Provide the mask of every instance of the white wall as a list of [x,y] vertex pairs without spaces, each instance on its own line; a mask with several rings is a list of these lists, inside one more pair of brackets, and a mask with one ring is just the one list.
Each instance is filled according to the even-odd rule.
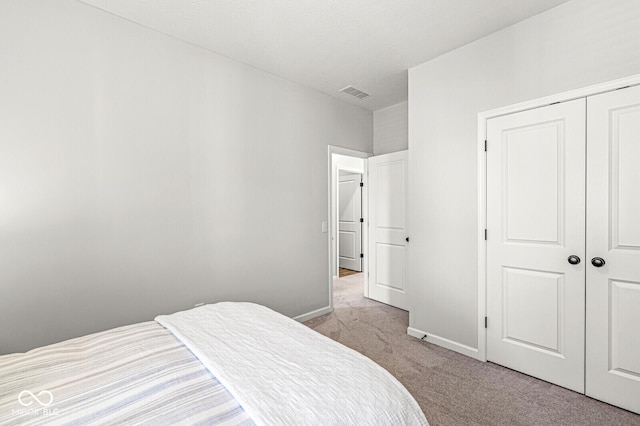
[[405,101],[373,112],[373,151],[374,155],[379,155],[408,149],[408,102]]
[[473,348],[477,348],[477,113],[482,111],[640,73],[640,3],[636,0],[574,0],[409,70],[409,121],[411,245],[409,267],[413,303],[410,312],[410,326]]
[[327,221],[327,144],[372,152],[372,113],[139,26],[73,0],[46,1],[12,0],[0,3],[0,317],[0,353],[17,351],[114,326],[152,319],[155,315],[192,307],[195,303],[225,300],[247,300],[265,304],[291,317],[329,305],[327,235],[321,232],[321,221]]

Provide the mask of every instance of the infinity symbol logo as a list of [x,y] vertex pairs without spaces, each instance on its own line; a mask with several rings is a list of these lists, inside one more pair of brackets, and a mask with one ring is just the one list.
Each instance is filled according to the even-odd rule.
[[[27,398],[27,402],[25,402],[25,398],[27,395],[39,403],[40,405],[45,407],[50,405],[53,401],[53,397],[52,393],[47,390],[40,391],[36,397],[31,391],[27,390],[23,390],[18,397],[18,401],[21,405],[26,407],[32,405],[33,401]],[[48,395],[48,401],[43,401],[38,398],[44,395]]]

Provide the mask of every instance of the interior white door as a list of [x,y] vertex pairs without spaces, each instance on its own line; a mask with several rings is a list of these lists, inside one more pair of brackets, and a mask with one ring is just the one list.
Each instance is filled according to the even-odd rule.
[[[580,99],[487,120],[487,359],[491,361],[579,392],[584,390],[585,252],[585,99]],[[582,260],[577,264],[569,264],[569,256],[576,256]]]
[[361,247],[362,237],[362,224],[360,220],[362,216],[362,203],[361,174],[345,174],[339,176],[338,193],[338,240],[339,262],[339,267],[357,271],[362,271]]
[[408,237],[406,216],[408,159],[408,150],[368,158],[369,242],[369,270],[368,289],[369,297],[384,303],[406,310],[408,305],[406,266]]
[[[633,87],[587,98],[587,260],[587,291],[586,309],[587,313],[586,360],[586,394],[640,414],[640,87]],[[602,267],[597,258],[604,260]]]

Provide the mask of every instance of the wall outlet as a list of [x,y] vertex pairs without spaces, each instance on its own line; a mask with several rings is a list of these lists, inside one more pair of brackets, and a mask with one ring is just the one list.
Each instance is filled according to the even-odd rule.
[[322,233],[327,233],[328,231],[328,222],[324,221],[321,224],[321,229]]

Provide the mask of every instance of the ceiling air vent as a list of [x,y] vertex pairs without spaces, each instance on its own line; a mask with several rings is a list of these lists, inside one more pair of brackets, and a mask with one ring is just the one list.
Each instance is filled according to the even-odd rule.
[[339,91],[355,97],[361,100],[371,96],[371,94],[365,92],[357,89],[352,86],[348,86],[344,88]]

